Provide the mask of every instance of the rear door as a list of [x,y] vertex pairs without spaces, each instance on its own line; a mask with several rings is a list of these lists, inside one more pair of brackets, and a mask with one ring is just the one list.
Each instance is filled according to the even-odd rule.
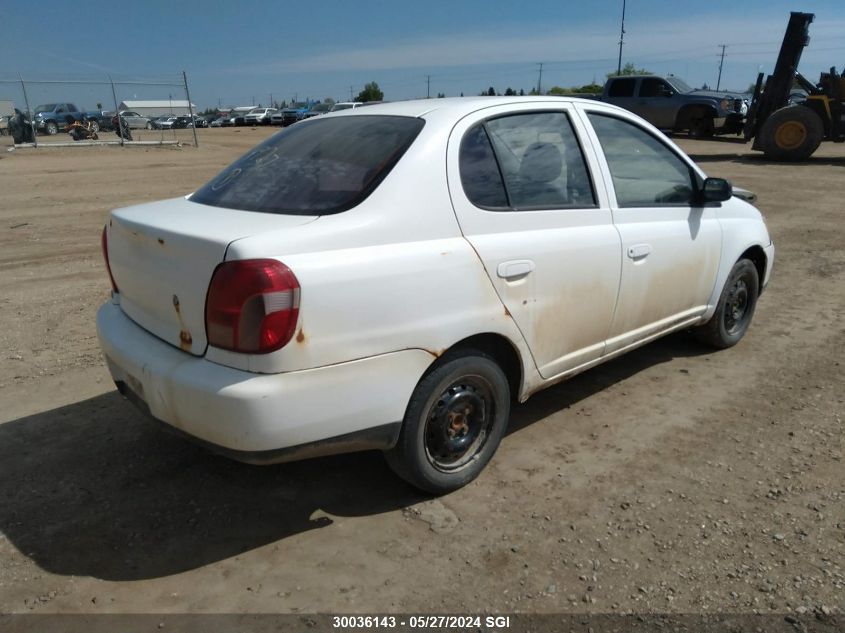
[[600,154],[605,181],[612,184],[611,204],[614,223],[621,238],[622,275],[619,296],[605,353],[611,353],[651,335],[693,321],[705,311],[715,283],[721,255],[721,227],[716,216],[718,204],[698,205],[694,201],[700,177],[685,157],[664,138],[630,115],[597,105],[584,105],[585,121],[595,145],[603,150]]
[[596,186],[597,163],[590,147],[579,140],[583,125],[573,115],[572,106],[558,101],[541,104],[489,107],[460,121],[451,132],[447,157],[447,170],[453,205],[464,236],[476,250],[507,311],[524,335],[542,377],[551,378],[601,356],[611,323],[620,277],[620,244],[603,186]]

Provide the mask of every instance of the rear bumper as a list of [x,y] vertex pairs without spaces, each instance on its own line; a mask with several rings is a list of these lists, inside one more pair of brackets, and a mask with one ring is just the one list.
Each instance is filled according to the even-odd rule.
[[131,321],[116,304],[108,303],[100,308],[97,317],[98,336],[112,375],[121,392],[151,416],[212,449],[239,460],[255,463],[268,463],[333,453],[377,448],[387,449],[395,444],[405,409],[416,384],[433,359],[427,351],[412,349],[320,368],[277,374],[256,374],[223,366],[184,352],[162,341]]

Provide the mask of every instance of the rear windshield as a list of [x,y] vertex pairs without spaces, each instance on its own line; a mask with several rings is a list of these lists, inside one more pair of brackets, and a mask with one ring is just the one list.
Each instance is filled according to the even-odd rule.
[[320,118],[300,122],[275,135],[245,155],[196,192],[190,199],[195,202],[213,206],[259,212],[304,215],[322,215],[340,212],[355,206],[368,196],[390,171],[419,133],[424,124],[422,119],[407,117],[378,115]]

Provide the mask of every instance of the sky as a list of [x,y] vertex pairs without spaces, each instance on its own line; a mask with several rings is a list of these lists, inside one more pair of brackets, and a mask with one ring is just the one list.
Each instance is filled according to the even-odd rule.
[[[108,77],[115,79],[117,99],[182,99],[181,72],[186,71],[192,101],[200,108],[260,104],[297,98],[350,100],[370,81],[377,82],[388,100],[477,94],[491,86],[501,93],[508,87],[528,91],[539,83],[542,62],[542,90],[601,82],[616,68],[623,0],[510,0],[429,0],[422,2],[359,0],[198,2],[153,0],[116,3],[41,0],[4,3],[0,25],[0,98],[24,102],[17,74],[29,80],[100,83],[27,84],[30,102],[79,101],[81,108],[112,107],[113,99]],[[771,73],[791,9],[815,13],[810,46],[805,50],[799,70],[814,82],[822,70],[845,65],[845,0],[710,0],[706,2],[675,0],[626,0],[624,60],[658,74],[676,74],[694,86],[716,87],[722,43],[726,45],[720,88],[745,91],[760,71]],[[68,21],[68,7],[85,17]]]

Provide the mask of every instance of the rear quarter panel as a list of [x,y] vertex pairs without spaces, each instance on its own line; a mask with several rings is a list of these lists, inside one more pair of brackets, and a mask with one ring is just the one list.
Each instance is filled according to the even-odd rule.
[[[449,128],[428,123],[414,144],[377,189],[359,207],[324,217],[295,231],[267,233],[235,241],[229,247],[226,260],[275,257],[291,268],[301,284],[299,320],[292,341],[279,351],[265,355],[240,355],[209,347],[207,358],[262,374],[314,368],[406,349],[424,349],[430,353],[432,362],[447,349],[464,338],[481,333],[498,333],[513,343],[524,363],[532,361],[521,335],[499,299],[477,255],[461,233],[453,212],[446,182],[446,144]],[[532,373],[533,363],[522,371],[524,376]]]

